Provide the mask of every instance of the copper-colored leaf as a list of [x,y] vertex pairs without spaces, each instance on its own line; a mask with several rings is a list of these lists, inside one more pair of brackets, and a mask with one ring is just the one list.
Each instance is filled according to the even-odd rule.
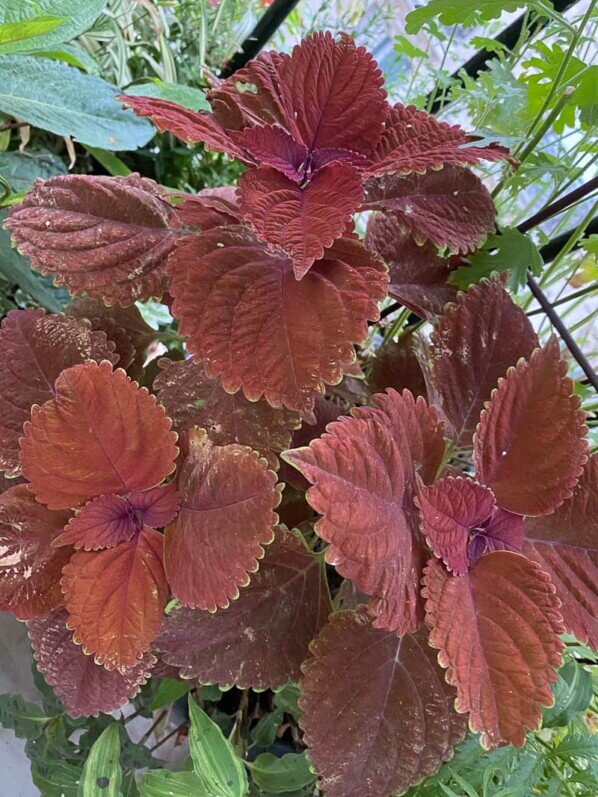
[[453,427],[457,446],[464,447],[471,444],[480,413],[500,378],[505,376],[509,367],[516,365],[520,358],[528,358],[538,345],[538,338],[524,312],[515,304],[499,279],[492,279],[473,285],[445,310],[433,334],[430,352],[431,376],[440,405]]
[[441,666],[447,667],[447,681],[455,685],[458,692],[456,711],[469,713],[470,728],[481,733],[482,746],[489,748],[506,742],[522,747],[527,729],[537,729],[541,720],[540,706],[550,706],[553,701],[551,685],[556,679],[556,669],[561,665],[563,644],[558,636],[563,630],[556,597],[549,576],[534,562],[519,554],[501,551],[483,556],[467,575],[459,578],[449,575],[439,561],[432,559],[425,571],[423,595],[426,599],[426,620],[430,627],[430,644],[439,649],[438,659]]
[[175,445],[176,435],[170,431],[171,423],[152,395],[129,380],[122,370],[113,371],[109,362],[80,364],[62,372],[56,382],[56,398],[32,410],[32,420],[25,424],[25,436],[21,441],[23,471],[37,499],[51,508],[75,508],[98,495],[142,490],[159,484],[167,474],[173,470],[177,449]]
[[334,564],[339,573],[354,580],[359,589],[373,597],[370,605],[376,617],[375,626],[403,633],[417,629],[422,617],[419,595],[419,583],[424,554],[418,531],[419,521],[414,501],[416,471],[425,484],[433,481],[444,454],[443,426],[437,419],[436,412],[421,397],[417,400],[406,390],[402,395],[391,389],[372,398],[373,408],[353,409],[353,418],[343,417],[328,426],[326,434],[309,446],[284,453],[285,460],[299,469],[312,485],[307,494],[310,505],[323,516],[316,525],[318,535],[330,544],[326,554],[328,563]]
[[73,294],[83,292],[112,304],[129,305],[136,301],[161,296],[166,286],[165,260],[176,244],[174,211],[166,200],[164,190],[152,181],[134,174],[127,177],[75,175],[53,177],[45,182],[37,181],[22,203],[13,208],[6,223],[20,251],[31,258],[33,267],[45,274],[52,274],[56,285],[66,285]]
[[301,663],[308,655],[308,645],[321,629],[332,610],[322,560],[310,553],[294,534],[280,531],[268,549],[258,571],[236,601],[232,602],[229,608],[212,613],[196,609],[182,608],[169,615],[155,644],[156,649],[162,653],[164,661],[179,668],[183,677],[199,679],[203,683],[215,683],[255,689],[275,688],[299,677]]
[[489,193],[477,176],[467,169],[448,165],[441,170],[403,177],[392,175],[370,179],[365,183],[366,195],[363,209],[371,209],[394,213],[401,225],[420,245],[428,241],[439,247],[445,247],[454,252],[468,253],[474,251],[494,229],[495,209]]
[[452,756],[455,745],[465,736],[466,722],[454,710],[455,691],[446,683],[423,631],[398,637],[394,634],[373,628],[368,613],[362,610],[335,614],[312,645],[313,658],[306,663],[301,689],[300,705],[304,713],[300,721],[311,759],[321,779],[320,786],[328,797],[377,797],[400,793],[433,773]]
[[264,553],[263,546],[271,542],[277,517],[274,511],[280,500],[280,492],[276,485],[276,474],[268,470],[266,460],[247,447],[237,445],[213,446],[201,430],[190,437],[188,456],[181,467],[179,478],[181,508],[178,517],[166,530],[165,565],[173,595],[184,605],[214,611],[219,607],[227,607],[230,600],[239,597],[239,587],[246,586]]
[[324,391],[325,384],[338,383],[342,377],[343,365],[355,360],[354,344],[367,338],[367,320],[378,317],[377,302],[384,297],[387,278],[383,264],[358,241],[346,238],[339,239],[299,282],[295,279],[291,261],[283,255],[267,251],[246,227],[235,226],[208,231],[180,246],[172,258],[173,313],[181,319],[180,330],[188,339],[188,349],[202,360],[208,377],[219,377],[226,392],[236,392],[240,387],[252,402],[263,396],[274,407],[284,407],[307,414],[312,411],[316,395]]
[[146,527],[140,533],[114,547],[98,552],[76,552],[63,571],[62,585],[68,617],[68,626],[73,632],[73,641],[82,646],[84,654],[94,654],[95,662],[111,670],[132,667],[146,653],[159,630],[168,593],[162,558],[164,538],[160,533]]
[[72,553],[70,549],[54,549],[51,543],[69,520],[69,513],[51,511],[36,501],[23,483],[19,484],[0,494],[0,609],[12,612],[21,620],[44,615],[62,603],[62,596],[60,588],[60,575],[63,567],[68,561]]
[[397,341],[390,340],[378,349],[372,363],[368,382],[373,392],[382,392],[389,386],[400,392],[407,388],[415,397],[420,396],[427,397],[427,391],[425,379],[417,354],[417,339],[411,331],[407,330],[400,335]]
[[273,168],[261,168],[248,171],[239,180],[240,203],[244,218],[253,226],[259,239],[286,252],[293,262],[293,270],[297,279],[301,279],[308,271],[314,262],[322,257],[325,249],[331,246],[334,240],[340,236],[350,223],[353,214],[361,204],[363,197],[361,178],[356,169],[346,164],[332,163],[319,170],[307,185],[301,186]]
[[524,553],[539,563],[550,576],[562,605],[560,609],[566,629],[582,642],[588,642],[598,651],[598,455],[594,454],[588,461],[571,497],[564,502],[554,513],[541,518],[528,518],[525,522],[526,541],[524,547]]
[[2,363],[2,371],[0,375],[0,469],[15,477],[20,472],[19,451],[19,439],[23,433],[23,426],[30,416],[31,407],[35,404],[42,404],[55,396],[55,380],[64,369],[90,359],[98,361],[106,359],[116,364],[118,357],[114,352],[114,346],[102,332],[91,331],[84,323],[58,315],[46,315],[43,309],[30,309],[24,310],[12,310],[4,319],[0,333],[0,359]]
[[299,182],[304,179],[309,151],[306,146],[294,140],[292,136],[277,125],[262,125],[264,126],[249,127],[239,132],[231,133],[231,137],[253,156],[257,163],[277,170],[290,179]]
[[241,216],[238,206],[235,187],[220,187],[211,189],[205,189],[194,195],[186,194],[182,196],[182,202],[176,206],[176,213],[180,222],[186,225],[198,227],[202,231],[225,225],[235,224],[241,221]]
[[53,542],[54,546],[67,545],[88,551],[110,548],[128,540],[140,531],[142,524],[136,516],[134,510],[125,497],[114,495],[103,495],[94,499],[81,508],[68,524],[63,532]]
[[535,516],[550,514],[570,497],[587,458],[587,443],[585,439],[584,413],[580,409],[580,398],[572,395],[572,381],[566,377],[567,365],[560,357],[558,341],[553,337],[544,348],[534,351],[528,361],[521,361],[500,380],[489,404],[482,414],[474,439],[474,459],[478,479],[493,489],[499,506],[516,514]]
[[156,528],[163,527],[174,520],[180,507],[180,499],[176,479],[168,484],[140,492],[132,492],[126,497],[129,503],[144,525]]
[[63,701],[70,716],[76,718],[83,716],[97,716],[100,712],[109,713],[119,708],[135,695],[141,685],[145,683],[156,659],[148,652],[137,663],[121,672],[117,670],[110,671],[94,662],[93,657],[84,654],[81,648],[72,641],[72,633],[66,626],[68,615],[64,609],[58,609],[45,617],[28,621],[27,626],[37,664],[46,681]]

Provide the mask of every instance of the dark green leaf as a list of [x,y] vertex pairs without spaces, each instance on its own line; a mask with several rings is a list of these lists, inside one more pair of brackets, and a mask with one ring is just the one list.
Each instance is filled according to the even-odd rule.
[[0,694],[0,723],[3,727],[13,730],[18,738],[34,738],[40,736],[43,731],[44,725],[52,718],[47,716],[43,709],[36,705],[25,701],[20,694]]
[[525,284],[528,268],[535,276],[541,272],[543,265],[542,258],[536,245],[528,235],[523,234],[515,228],[503,228],[501,235],[490,235],[484,244],[484,248],[476,252],[467,259],[471,266],[459,268],[451,274],[449,281],[461,289],[465,289],[470,284],[477,282],[483,277],[488,277],[493,273],[499,273],[509,271],[508,285],[514,292]]
[[63,160],[55,154],[47,150],[39,150],[31,149],[22,153],[17,151],[5,152],[0,152],[0,172],[10,185],[13,192],[16,193],[29,190],[36,178],[46,179],[53,176],[68,173]]
[[570,660],[559,671],[557,681],[553,687],[555,702],[552,707],[544,710],[543,727],[549,727],[566,726],[571,722],[577,713],[586,710],[592,699],[593,692],[591,675],[583,666]]
[[305,752],[298,754],[288,754],[278,758],[270,753],[264,753],[260,755],[251,763],[250,768],[253,781],[262,789],[273,794],[279,794],[300,789],[314,782],[316,777],[310,769],[310,765]]
[[297,720],[302,714],[297,702],[300,695],[299,689],[297,685],[293,683],[289,683],[279,690],[274,693],[274,704]]
[[156,690],[150,703],[150,710],[155,711],[171,704],[187,693],[193,684],[190,682],[186,682],[169,678],[164,678],[160,680]]
[[274,742],[276,738],[276,732],[283,720],[283,710],[279,707],[275,711],[260,718],[251,732],[251,742],[258,747],[265,749],[271,746]]

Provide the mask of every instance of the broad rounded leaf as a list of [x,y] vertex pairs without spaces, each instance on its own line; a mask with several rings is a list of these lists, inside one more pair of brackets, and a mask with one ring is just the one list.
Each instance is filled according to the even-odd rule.
[[30,309],[24,310],[12,310],[4,319],[0,333],[0,359],[2,363],[2,371],[0,375],[0,469],[12,476],[19,475],[21,467],[19,460],[19,440],[23,433],[23,426],[30,416],[31,407],[35,404],[42,404],[55,396],[55,380],[64,369],[91,359],[99,361],[106,359],[116,364],[118,357],[114,352],[114,344],[108,341],[104,333],[90,330],[85,323],[59,315],[46,315],[43,309]]
[[114,547],[98,552],[76,552],[63,571],[62,585],[68,617],[67,624],[73,632],[73,641],[82,647],[85,654],[94,654],[94,661],[110,670],[127,668],[136,664],[148,650],[160,627],[164,607],[168,597],[168,589],[162,560],[164,536],[146,526],[138,535]]
[[254,401],[264,396],[273,407],[285,407],[309,415],[317,395],[324,392],[325,383],[332,384],[341,381],[344,365],[355,360],[354,343],[364,341],[368,335],[367,320],[378,317],[377,303],[385,296],[387,278],[383,264],[358,241],[345,238],[338,240],[299,282],[295,279],[291,261],[283,255],[267,251],[246,227],[234,226],[208,231],[179,246],[171,259],[173,313],[181,320],[180,332],[188,337],[188,348],[203,364],[209,378],[219,377],[225,390],[232,393],[242,387],[247,398]]
[[426,484],[434,480],[444,453],[443,428],[434,411],[421,397],[415,400],[408,390],[400,394],[392,390],[372,397],[373,408],[353,409],[353,417],[343,417],[328,426],[325,434],[307,447],[284,453],[284,459],[299,470],[312,485],[307,494],[309,504],[323,516],[316,525],[317,534],[329,544],[325,557],[343,576],[353,579],[360,590],[373,597],[370,606],[376,617],[375,626],[403,633],[417,629],[422,617],[419,595],[419,584],[424,558],[423,546],[419,538],[419,518],[414,502],[416,472]]
[[524,553],[539,563],[543,570],[549,573],[557,595],[562,604],[560,609],[566,629],[582,642],[588,642],[598,651],[598,455],[594,454],[588,461],[571,497],[564,502],[554,513],[541,518],[528,518],[525,522],[526,541],[524,547]]
[[128,540],[141,530],[142,524],[125,497],[114,495],[103,495],[94,499],[81,508],[68,524],[65,529],[53,542],[53,546],[69,545],[75,548],[90,551],[113,547]]
[[178,516],[166,530],[165,565],[173,595],[184,605],[214,611],[219,607],[224,608],[239,595],[239,587],[247,586],[251,573],[258,569],[258,560],[264,556],[264,546],[272,541],[277,518],[274,510],[280,499],[280,492],[276,485],[276,474],[268,470],[266,460],[247,447],[237,445],[213,446],[201,429],[190,438],[189,453],[181,468],[178,481],[182,507]]
[[173,229],[176,214],[166,200],[164,190],[152,181],[134,174],[126,177],[113,177],[78,175],[60,176],[36,183],[21,204],[12,209],[5,226],[12,231],[14,240],[20,252],[31,258],[33,268],[54,277],[54,285],[66,285],[73,294],[83,292],[112,304],[126,305],[162,295],[166,286],[165,260],[175,244],[177,234]]
[[175,433],[170,431],[171,423],[152,395],[129,380],[122,370],[113,371],[109,362],[81,364],[62,372],[56,382],[56,398],[32,410],[32,421],[25,423],[25,437],[20,441],[24,475],[31,483],[30,488],[38,500],[52,508],[75,508],[98,495],[142,490],[159,484],[173,469],[177,452]]
[[368,382],[373,392],[381,392],[390,387],[400,392],[407,388],[415,397],[420,396],[427,397],[426,381],[417,355],[418,339],[413,333],[406,329],[399,337],[397,341],[390,340],[378,349],[372,362]]
[[252,225],[259,239],[286,252],[293,262],[293,270],[297,279],[301,279],[308,271],[314,262],[322,257],[326,248],[330,247],[349,225],[353,214],[362,203],[363,193],[361,179],[356,169],[346,164],[332,163],[319,170],[306,186],[301,186],[273,168],[263,168],[250,170],[243,175],[239,182],[240,205],[244,218]]
[[492,489],[500,507],[516,514],[535,516],[550,514],[571,496],[587,457],[587,443],[585,439],[584,413],[580,409],[580,399],[572,394],[572,381],[566,377],[567,365],[560,357],[558,341],[553,337],[544,348],[535,350],[528,361],[521,361],[501,379],[481,417],[474,439],[474,460],[479,480]]
[[563,645],[558,635],[564,631],[558,609],[559,603],[549,577],[536,563],[519,554],[501,551],[483,556],[468,574],[459,578],[449,575],[439,561],[433,559],[425,570],[423,595],[426,599],[426,620],[431,629],[430,644],[439,650],[438,658],[440,665],[447,668],[446,680],[457,687],[458,697],[455,706],[458,712],[469,713],[470,728],[481,733],[481,744],[488,749],[507,742],[522,747],[527,729],[537,729],[541,720],[541,706],[553,705],[551,685],[556,679],[556,669],[561,665]]
[[447,307],[432,335],[430,352],[431,376],[439,402],[453,428],[457,445],[461,447],[470,445],[483,407],[502,376],[522,358],[528,358],[539,344],[537,336],[524,312],[515,304],[499,279],[491,279],[470,287],[466,293],[460,294],[455,303]]
[[489,233],[494,230],[495,209],[489,193],[475,174],[464,168],[448,166],[440,170],[404,177],[393,175],[369,179],[365,185],[366,195],[363,209],[371,209],[394,213],[401,225],[420,245],[428,241],[436,246],[448,248],[452,252],[469,253],[479,247]]
[[80,647],[73,642],[72,633],[66,626],[68,615],[64,609],[57,609],[45,617],[28,621],[27,626],[37,664],[47,683],[54,689],[65,705],[70,716],[76,718],[83,716],[97,716],[100,712],[109,713],[119,708],[135,695],[141,685],[146,682],[155,660],[154,656],[148,653],[137,663],[121,672],[117,670],[110,671],[94,662],[93,657],[85,655]]
[[62,596],[60,588],[60,577],[63,566],[69,561],[72,550],[52,548],[52,542],[69,520],[70,514],[65,512],[54,512],[37,503],[24,484],[19,484],[0,494],[0,609],[13,612],[18,619],[24,620],[44,615],[62,603]]
[[197,678],[202,682],[256,689],[275,688],[300,677],[300,665],[308,655],[308,645],[321,629],[332,610],[322,560],[307,550],[295,534],[280,531],[267,549],[258,571],[237,599],[226,609],[212,613],[195,609],[183,608],[175,611],[167,617],[155,645],[166,663],[178,667],[183,678]]
[[277,462],[272,452],[279,453],[290,446],[292,430],[300,426],[300,419],[297,414],[285,409],[274,409],[263,399],[251,402],[241,393],[228,394],[216,379],[208,379],[202,367],[192,360],[174,362],[163,358],[159,364],[163,370],[154,381],[154,389],[167,414],[173,421],[174,428],[180,433],[197,426],[205,429],[211,441],[218,446],[233,443],[248,446],[268,457],[272,465]]
[[311,759],[320,777],[320,786],[328,797],[376,797],[400,793],[435,772],[443,762],[452,757],[454,747],[466,734],[466,722],[453,710],[455,692],[445,681],[423,632],[401,636],[372,628],[370,616],[362,609],[355,612],[336,613],[312,645],[313,658],[304,665],[305,676],[301,684],[300,705],[304,713],[300,721]]

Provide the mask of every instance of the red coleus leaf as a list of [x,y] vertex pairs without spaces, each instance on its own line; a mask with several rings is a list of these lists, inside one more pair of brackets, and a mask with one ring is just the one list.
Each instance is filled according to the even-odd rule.
[[458,712],[469,713],[470,728],[481,733],[481,744],[488,749],[507,742],[522,747],[527,729],[537,729],[541,720],[540,706],[552,706],[553,698],[550,686],[557,678],[555,669],[561,665],[563,644],[558,636],[563,630],[556,597],[549,576],[534,562],[519,554],[501,551],[482,556],[467,575],[457,578],[448,574],[440,562],[433,559],[426,568],[423,594],[426,599],[426,620],[431,629],[430,644],[439,650],[438,658],[440,665],[447,668],[447,681],[457,687],[458,696],[455,706]]
[[307,447],[283,454],[286,461],[298,468],[312,485],[307,494],[309,504],[323,516],[316,525],[317,534],[330,545],[325,556],[341,575],[351,578],[362,591],[373,597],[371,604],[376,626],[403,633],[417,629],[420,622],[419,583],[424,554],[418,531],[418,514],[414,503],[416,472],[426,484],[434,480],[444,453],[443,426],[438,422],[435,410],[421,398],[415,400],[407,390],[402,395],[391,389],[372,398],[373,408],[357,408],[352,411],[353,417],[342,417],[327,427],[327,433]]
[[372,362],[369,380],[369,384],[373,392],[383,392],[387,387],[391,387],[400,392],[407,388],[415,397],[420,396],[427,397],[427,390],[425,378],[418,357],[418,338],[411,332],[407,330],[401,334],[397,341],[390,340],[378,349]]
[[543,570],[549,573],[557,595],[562,603],[560,610],[563,616],[565,627],[582,642],[588,642],[598,651],[598,455],[594,454],[588,461],[571,497],[558,507],[554,513],[540,518],[528,518],[525,522],[526,541],[524,547],[524,553],[539,563]]
[[483,554],[498,550],[520,551],[523,544],[523,518],[497,508],[492,491],[471,479],[446,477],[429,486],[422,485],[416,500],[422,515],[421,530],[436,556],[442,558],[447,567],[458,576],[465,574]]
[[44,615],[62,603],[62,595],[60,589],[60,573],[72,554],[71,549],[53,549],[52,543],[69,519],[70,513],[52,511],[37,502],[23,483],[8,489],[0,495],[0,610],[12,611],[18,619],[23,620]]
[[476,138],[467,134],[457,125],[453,126],[440,122],[433,115],[417,109],[414,105],[406,106],[398,103],[389,112],[382,135],[370,155],[366,169],[369,175],[381,175],[387,173],[407,174],[412,172],[423,173],[429,169],[437,169],[445,165],[460,165],[475,164],[480,160],[513,160],[506,149],[496,144],[480,147],[474,145]]
[[239,223],[241,219],[235,188],[231,187],[220,187],[201,191],[194,195],[183,194],[182,203],[176,206],[176,213],[180,222],[189,226],[195,226],[204,231],[216,227]]
[[72,633],[66,626],[68,615],[65,610],[59,609],[44,617],[28,621],[27,626],[38,667],[47,682],[61,699],[71,717],[96,716],[100,713],[109,713],[119,708],[135,695],[141,685],[146,682],[156,658],[148,652],[137,663],[121,672],[117,670],[110,671],[94,662],[93,657],[84,654],[81,648],[72,641]]
[[250,222],[260,240],[284,251],[292,260],[294,273],[297,279],[301,279],[308,271],[314,262],[322,257],[326,248],[330,247],[349,225],[353,214],[361,204],[363,197],[362,183],[358,172],[351,165],[332,163],[322,168],[307,185],[301,186],[273,168],[262,168],[247,171],[239,181],[240,206],[245,219]]
[[251,403],[242,393],[228,394],[216,379],[208,379],[202,367],[192,360],[174,362],[163,358],[159,364],[163,370],[154,381],[154,390],[179,434],[198,426],[205,429],[211,441],[218,446],[235,443],[253,448],[268,458],[269,463],[275,466],[277,461],[274,455],[290,447],[292,430],[299,427],[300,419],[297,414],[285,409],[274,409],[263,399]]
[[324,624],[332,610],[322,560],[307,551],[302,541],[292,533],[280,531],[268,549],[258,571],[237,599],[226,609],[213,613],[186,608],[175,611],[167,617],[155,645],[166,663],[178,667],[183,678],[197,678],[202,682],[258,689],[275,688],[299,677],[301,663],[308,655],[308,645]]
[[320,786],[328,797],[375,797],[400,793],[433,773],[452,756],[455,745],[465,737],[466,723],[453,709],[455,692],[446,682],[423,632],[401,636],[372,628],[370,615],[363,609],[335,614],[312,645],[313,658],[304,665],[305,676],[301,683],[300,706],[304,712],[300,721],[311,759],[320,777]]
[[495,494],[499,506],[517,514],[534,516],[550,514],[570,497],[587,458],[587,443],[585,439],[584,413],[580,409],[580,398],[572,395],[572,381],[566,377],[567,366],[561,358],[557,340],[553,337],[544,348],[535,350],[528,361],[521,361],[501,379],[481,417],[474,439],[474,460],[479,480],[490,487]]
[[238,142],[244,150],[249,152],[256,162],[264,166],[271,167],[292,180],[300,182],[304,179],[307,167],[306,161],[309,155],[309,149],[304,145],[294,140],[292,136],[280,127],[273,125],[266,125],[257,127],[250,127],[230,134],[234,141]]
[[280,489],[276,487],[276,474],[267,469],[267,462],[247,447],[237,445],[213,446],[202,429],[190,437],[188,456],[180,469],[179,482],[181,509],[176,521],[166,529],[165,564],[172,593],[183,605],[214,611],[219,607],[224,608],[239,595],[239,588],[249,584],[249,574],[256,571],[264,552],[263,546],[271,542],[277,517],[274,511],[280,500]]
[[450,259],[440,257],[432,244],[428,243],[419,246],[394,215],[375,213],[370,216],[367,227],[365,243],[385,261],[389,268],[389,294],[422,318],[429,319],[442,312],[446,304],[454,300],[458,294],[456,288],[447,282],[453,268]]
[[432,335],[430,354],[431,378],[438,401],[452,426],[457,446],[462,447],[470,445],[482,409],[501,377],[505,376],[509,367],[516,365],[520,358],[528,358],[539,344],[537,336],[524,312],[515,304],[499,279],[492,279],[470,286],[466,293],[460,294],[455,303],[446,308]]
[[126,305],[162,295],[166,286],[165,260],[174,247],[177,235],[173,228],[176,215],[166,199],[165,191],[152,181],[134,174],[127,177],[113,177],[78,175],[60,176],[36,183],[20,205],[13,207],[6,223],[20,251],[31,258],[33,267],[45,274],[52,274],[56,285],[66,285],[73,294],[83,292],[112,304]]
[[98,361],[107,359],[114,363],[119,359],[114,352],[114,344],[108,341],[104,333],[90,330],[84,323],[58,315],[46,315],[43,309],[30,309],[24,310],[12,310],[4,319],[0,332],[0,358],[3,367],[0,377],[0,469],[15,477],[20,472],[19,451],[19,440],[23,433],[23,426],[30,416],[31,407],[35,404],[41,404],[55,396],[54,382],[64,369],[90,359]]
[[267,251],[247,228],[238,226],[211,230],[180,245],[172,258],[172,277],[173,313],[181,320],[180,332],[188,337],[188,348],[203,364],[209,378],[219,377],[226,392],[237,392],[240,387],[252,402],[263,396],[274,407],[284,407],[310,415],[317,395],[323,392],[325,383],[332,384],[341,381],[344,365],[355,360],[354,344],[367,338],[367,320],[378,317],[377,302],[384,298],[387,278],[383,264],[356,240],[345,238],[338,240],[299,282],[295,278],[290,258]]
[[76,552],[63,570],[62,586],[68,617],[67,625],[73,632],[73,642],[82,646],[84,654],[94,654],[95,662],[111,670],[132,667],[146,653],[159,630],[165,605],[168,597],[168,588],[162,560],[164,536],[145,526],[140,533],[114,547],[98,552]]
[[129,380],[122,370],[113,371],[108,361],[97,364],[89,362],[63,371],[56,381],[56,397],[40,407],[33,407],[31,421],[25,424],[25,437],[20,441],[24,475],[31,483],[29,487],[39,501],[54,509],[76,508],[95,496],[111,493],[121,494],[145,489],[158,484],[173,470],[177,449],[175,445],[176,435],[170,431],[171,423],[152,395]]
[[180,498],[176,481],[172,481],[168,484],[144,491],[128,493],[127,500],[144,524],[155,528],[162,527],[173,521],[179,511],[180,503]]
[[467,169],[451,166],[439,170],[406,177],[391,175],[368,180],[365,185],[366,198],[362,209],[380,210],[393,213],[402,226],[420,245],[428,241],[438,247],[445,247],[453,252],[469,253],[479,247],[489,233],[494,230],[495,209],[489,193],[477,176]]

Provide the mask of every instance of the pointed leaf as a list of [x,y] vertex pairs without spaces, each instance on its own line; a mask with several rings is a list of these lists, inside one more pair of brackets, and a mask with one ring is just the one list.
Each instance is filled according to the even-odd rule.
[[367,320],[378,317],[377,303],[385,296],[386,278],[384,266],[356,240],[340,239],[300,282],[295,279],[290,260],[282,255],[268,252],[246,228],[238,226],[211,230],[179,247],[172,259],[172,277],[173,313],[181,320],[180,331],[188,337],[188,348],[203,364],[209,378],[219,377],[225,390],[232,393],[242,388],[247,398],[254,401],[264,396],[271,405],[310,414],[318,393],[323,393],[325,383],[332,384],[341,381],[344,365],[355,360],[354,344],[367,338]]
[[458,692],[456,711],[469,713],[470,728],[482,734],[481,744],[488,749],[506,742],[519,746],[524,745],[526,729],[537,729],[541,720],[540,706],[549,706],[554,702],[550,685],[557,679],[555,668],[560,667],[563,645],[558,636],[563,630],[556,597],[549,577],[539,566],[522,555],[501,551],[483,556],[467,575],[457,578],[447,573],[440,562],[431,559],[426,568],[423,594],[426,599],[426,621],[431,629],[430,644],[439,650],[438,658],[440,665],[447,668],[447,681],[455,685]]
[[146,772],[142,775],[140,783],[141,797],[205,797],[205,791],[202,795],[202,783],[194,772],[182,771],[175,772],[165,769]]
[[82,175],[59,176],[43,182],[38,181],[21,204],[13,208],[6,223],[20,252],[31,258],[33,268],[45,274],[53,274],[55,285],[66,285],[71,293],[85,293],[113,304],[128,305],[136,301],[162,296],[166,285],[165,260],[175,246],[176,234],[171,228],[174,224],[175,215],[165,198],[165,192],[154,182],[134,174],[127,177],[101,177]]
[[78,549],[89,551],[100,550],[104,548],[110,548],[128,540],[140,531],[143,524],[135,515],[134,510],[125,497],[114,495],[104,495],[96,498],[84,505],[69,522],[62,533],[53,542],[54,546],[68,545]]
[[444,453],[443,426],[437,419],[436,412],[421,397],[417,400],[406,390],[402,395],[391,389],[372,398],[373,408],[355,408],[351,418],[343,417],[328,426],[327,433],[307,447],[284,453],[284,459],[299,470],[313,486],[306,495],[310,505],[323,516],[316,525],[317,534],[329,544],[325,557],[344,576],[352,579],[360,590],[373,597],[370,606],[376,617],[375,626],[404,633],[417,628],[422,618],[419,596],[419,583],[424,554],[418,531],[418,513],[414,503],[416,471],[425,483],[433,482]]
[[112,548],[99,552],[79,552],[74,554],[70,562],[63,570],[62,587],[69,616],[67,625],[72,629],[75,643],[82,646],[84,654],[94,654],[95,661],[110,670],[126,668],[136,665],[149,648],[159,629],[168,594],[168,589],[162,561],[164,536],[146,526],[138,535]]
[[12,476],[17,476],[21,468],[19,460],[19,439],[23,433],[23,426],[30,416],[31,407],[35,404],[42,404],[55,396],[55,380],[64,369],[90,359],[98,361],[106,359],[116,364],[118,358],[114,353],[114,346],[102,332],[92,332],[84,323],[58,315],[46,315],[44,310],[31,308],[26,310],[14,310],[8,313],[2,324],[0,332],[0,356],[3,366],[0,382],[0,469]]
[[362,209],[380,210],[393,213],[404,228],[421,244],[429,241],[436,246],[448,248],[452,252],[468,253],[475,250],[494,229],[495,209],[490,195],[477,176],[467,169],[448,166],[438,171],[430,171],[423,175],[415,175],[404,177],[393,175],[368,180],[365,186],[366,196]]
[[280,501],[280,492],[276,485],[276,474],[268,470],[266,460],[247,447],[237,445],[213,446],[202,429],[190,439],[188,455],[180,470],[179,483],[181,510],[173,524],[166,528],[165,565],[173,595],[184,605],[214,611],[219,607],[224,608],[239,595],[239,587],[246,586],[264,553],[263,546],[271,542],[277,517],[273,511]]
[[112,722],[102,733],[92,746],[85,762],[79,788],[79,797],[121,797],[122,771],[120,763],[121,746],[120,741],[120,725],[116,722]]
[[457,445],[461,447],[470,445],[483,407],[502,376],[523,357],[527,359],[539,344],[537,336],[525,314],[513,301],[499,279],[483,281],[458,297],[455,303],[446,308],[433,334],[430,355],[432,380],[443,410],[453,427]]
[[278,126],[272,125],[249,127],[242,131],[231,133],[231,137],[261,165],[271,167],[292,180],[300,182],[304,179],[307,159],[309,152],[306,146],[294,140],[291,135]]
[[267,548],[259,569],[237,599],[226,609],[212,614],[201,610],[184,608],[168,615],[155,645],[167,663],[180,668],[182,677],[220,685],[259,689],[276,688],[299,677],[301,663],[308,656],[308,645],[324,624],[332,610],[322,560],[308,551],[302,541],[290,533],[281,531]]
[[550,514],[571,496],[587,457],[587,443],[585,439],[584,413],[580,409],[580,399],[572,394],[572,381],[565,376],[568,367],[561,358],[557,340],[553,337],[544,348],[534,351],[528,361],[520,361],[499,383],[481,417],[474,440],[474,460],[479,480],[490,487],[495,494],[499,506],[516,514],[536,516]]
[[156,657],[148,653],[137,663],[123,672],[117,670],[111,671],[95,663],[93,657],[85,655],[80,647],[73,642],[72,633],[66,626],[68,615],[64,609],[58,609],[44,617],[28,621],[27,626],[37,664],[47,683],[53,688],[64,703],[70,715],[75,718],[82,716],[98,716],[99,712],[108,713],[119,708],[133,696],[147,679]]
[[56,381],[56,398],[32,410],[32,420],[25,425],[25,437],[20,441],[24,475],[31,481],[30,487],[37,499],[52,508],[79,507],[90,498],[107,493],[122,493],[144,489],[159,484],[173,468],[177,450],[175,445],[176,435],[170,431],[171,423],[152,395],[129,380],[121,369],[113,372],[109,362],[91,363],[75,366],[63,372]]
[[321,779],[320,786],[329,797],[345,797],[349,794],[370,797],[399,793],[436,771],[443,762],[451,757],[455,745],[465,736],[466,724],[453,710],[454,690],[446,684],[423,632],[401,636],[373,628],[368,613],[362,609],[352,612],[336,613],[312,646],[313,658],[306,663],[300,701],[304,714],[300,721],[312,760]]
[[53,540],[60,533],[70,517],[69,513],[51,511],[37,502],[24,484],[19,484],[0,494],[0,608],[4,611],[12,611],[18,619],[23,620],[44,615],[62,603],[63,599],[60,588],[60,577],[63,566],[69,561],[72,551],[68,549],[56,549],[52,547]]
[[587,642],[598,651],[598,455],[594,454],[588,461],[571,497],[564,502],[554,513],[541,518],[528,518],[525,522],[526,539],[524,553],[539,564],[550,576],[562,605],[560,610],[563,616],[565,627],[582,642]]

